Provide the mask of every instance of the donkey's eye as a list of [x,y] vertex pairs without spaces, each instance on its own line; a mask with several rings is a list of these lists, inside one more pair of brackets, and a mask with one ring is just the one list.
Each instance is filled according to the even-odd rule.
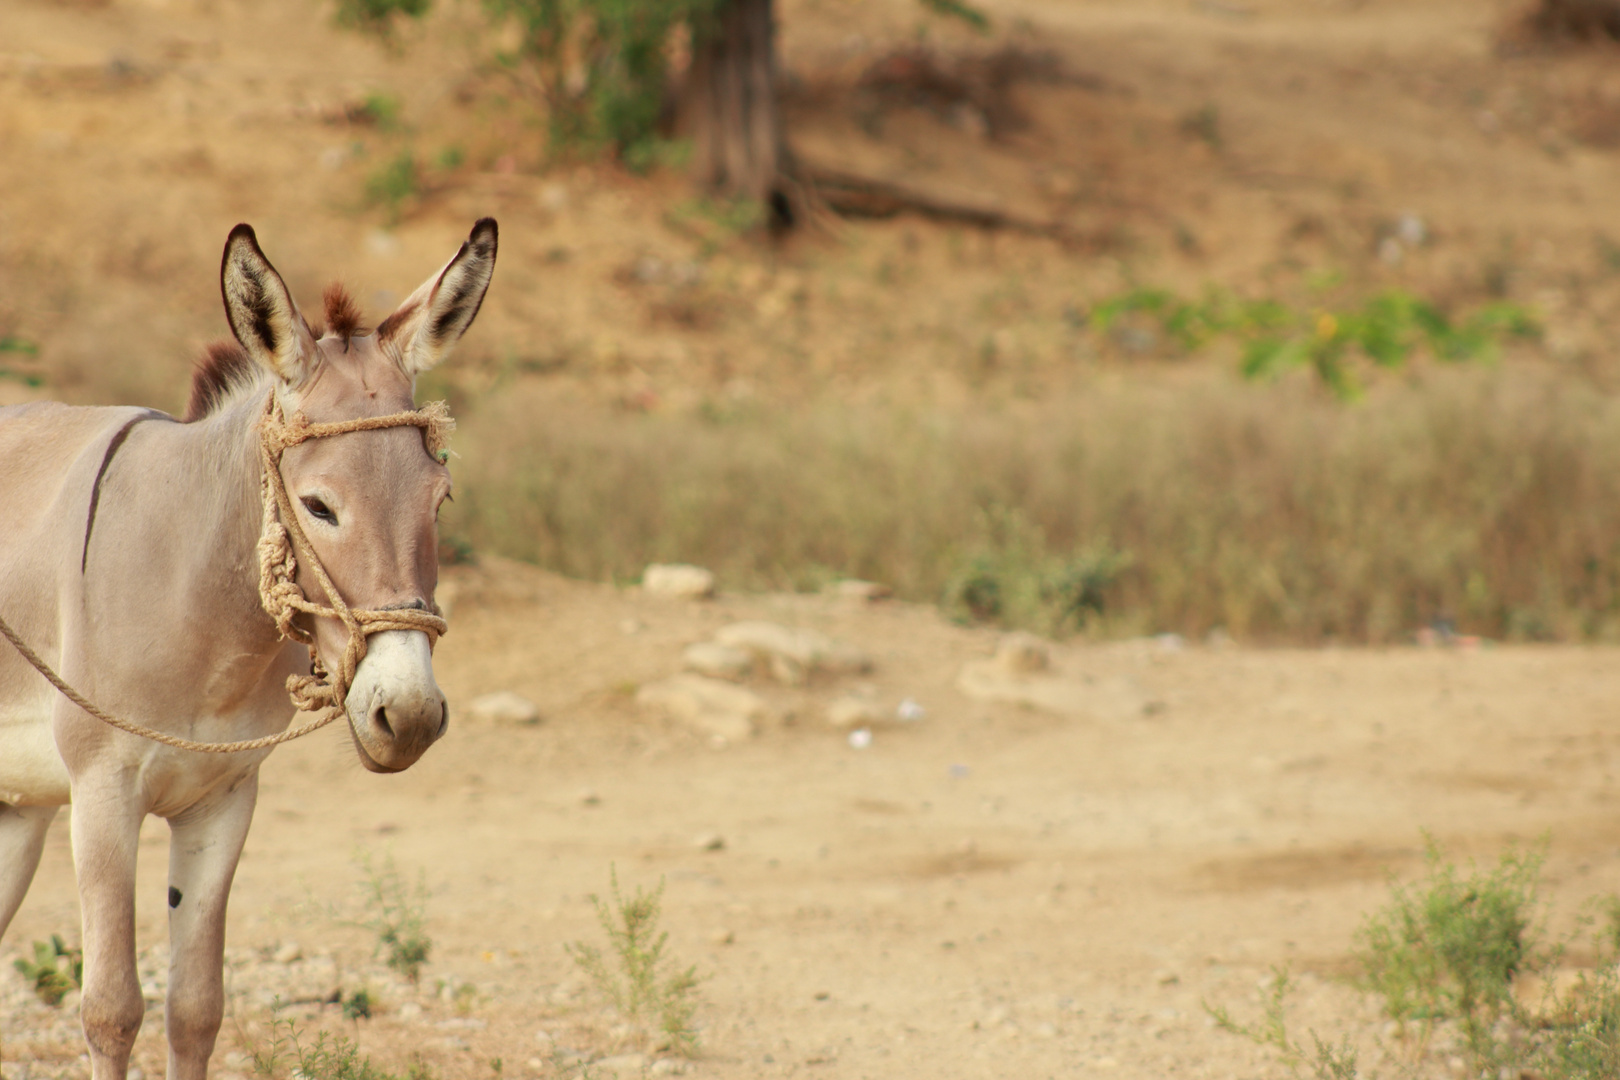
[[312,496],[306,496],[301,499],[302,504],[308,513],[325,524],[334,525],[338,523],[336,514],[319,498]]

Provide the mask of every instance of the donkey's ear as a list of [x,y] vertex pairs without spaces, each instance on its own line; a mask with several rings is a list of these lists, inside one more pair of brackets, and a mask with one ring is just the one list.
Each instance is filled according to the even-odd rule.
[[477,315],[493,274],[499,241],[496,220],[486,217],[475,224],[467,241],[439,274],[427,281],[377,328],[378,345],[412,377],[431,368],[447,356]]
[[284,282],[260,249],[253,228],[239,223],[229,235],[222,260],[221,285],[227,317],[235,337],[252,358],[292,386],[301,383],[309,373],[317,355],[315,340]]

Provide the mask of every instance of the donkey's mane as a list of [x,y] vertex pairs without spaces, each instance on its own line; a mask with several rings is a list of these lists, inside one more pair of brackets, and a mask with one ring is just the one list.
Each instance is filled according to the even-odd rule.
[[[190,423],[211,415],[238,392],[250,390],[259,385],[262,370],[235,340],[214,342],[208,345],[195,365],[188,404],[183,420]],[[360,329],[363,316],[353,299],[341,284],[333,283],[323,293],[325,319],[332,333],[348,339]],[[317,341],[323,336],[323,327],[318,323],[308,328]]]

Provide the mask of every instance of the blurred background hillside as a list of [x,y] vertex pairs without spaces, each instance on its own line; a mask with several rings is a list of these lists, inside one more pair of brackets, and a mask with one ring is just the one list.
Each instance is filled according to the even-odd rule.
[[[650,5],[633,0],[248,3],[231,0],[0,0],[0,402],[142,403],[178,412],[200,346],[226,333],[215,274],[225,234],[245,219],[306,306],[329,279],[347,282],[378,321],[488,213],[502,223],[501,265],[475,332],[421,390],[457,411],[457,502],[445,515],[446,556],[511,555],[590,579],[632,580],[652,560],[703,563],[729,588],[815,588],[841,576],[873,579],[967,619],[1097,635],[1173,632],[1261,641],[1406,641],[1416,634],[1571,640],[1620,639],[1620,14],[1605,0],[697,0]],[[774,51],[757,47],[774,13]]]

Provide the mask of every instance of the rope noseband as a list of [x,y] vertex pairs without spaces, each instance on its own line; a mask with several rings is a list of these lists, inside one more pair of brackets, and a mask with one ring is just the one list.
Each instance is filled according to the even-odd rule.
[[[287,420],[273,389],[259,423],[263,527],[257,547],[260,567],[260,600],[282,637],[308,645],[312,674],[288,676],[287,689],[295,709],[302,711],[327,710],[327,714],[303,726],[256,739],[221,743],[195,742],[110,715],[75,691],[0,618],[0,633],[60,692],[85,712],[122,731],[185,750],[214,753],[230,753],[276,746],[328,725],[344,713],[346,697],[358,666],[366,654],[368,635],[390,630],[422,630],[433,644],[449,627],[436,606],[432,612],[410,609],[354,609],[345,602],[300,527],[279,468],[284,450],[312,439],[399,426],[420,427],[428,452],[442,462],[454,423],[444,402],[433,402],[417,410],[340,422],[311,423],[300,411]],[[294,622],[299,614],[338,619],[349,630],[349,640],[335,672],[327,672],[318,655],[313,635]],[[331,606],[311,602],[296,581],[297,558],[303,558]]]

